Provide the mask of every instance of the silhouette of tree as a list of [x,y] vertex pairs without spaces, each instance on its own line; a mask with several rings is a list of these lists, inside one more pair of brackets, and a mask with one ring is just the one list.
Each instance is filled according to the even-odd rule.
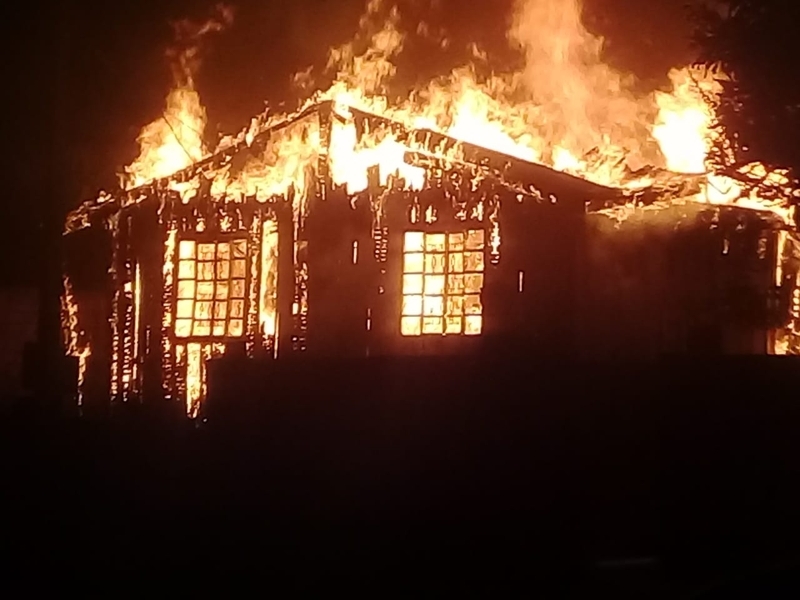
[[792,3],[785,0],[716,0],[693,10],[696,23],[695,41],[699,50],[699,64],[726,75],[721,82],[723,89],[717,108],[718,126],[727,141],[724,149],[720,144],[712,153],[712,161],[730,173],[745,164],[762,161],[769,169],[782,168],[790,169],[795,179],[800,170],[800,79],[797,75],[798,59],[795,51],[797,32]]

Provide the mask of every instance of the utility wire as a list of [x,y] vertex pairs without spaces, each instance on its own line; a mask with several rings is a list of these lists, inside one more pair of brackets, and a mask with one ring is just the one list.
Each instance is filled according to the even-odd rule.
[[167,117],[166,114],[163,114],[162,117],[170,129],[174,136],[176,140],[187,156],[191,162],[195,162],[195,158],[194,158],[183,144],[180,138]]

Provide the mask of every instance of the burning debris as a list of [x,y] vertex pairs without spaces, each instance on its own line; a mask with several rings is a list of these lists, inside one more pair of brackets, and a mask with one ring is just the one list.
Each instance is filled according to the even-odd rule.
[[[206,117],[193,83],[200,36],[230,24],[231,14],[225,10],[203,26],[180,26],[184,46],[173,54],[177,86],[168,96],[165,114],[141,131],[139,156],[125,171],[120,190],[83,204],[68,217],[66,233],[99,227],[110,234],[113,289],[110,342],[105,349],[89,338],[67,277],[65,292],[69,354],[81,357],[81,386],[92,351],[110,356],[110,393],[119,400],[155,393],[185,401],[188,414],[196,415],[205,394],[205,362],[228,352],[277,358],[300,352],[323,354],[348,350],[358,355],[462,351],[478,340],[517,334],[554,348],[566,334],[552,324],[568,322],[575,294],[573,266],[579,264],[586,219],[616,218],[616,230],[684,205],[711,218],[708,229],[738,227],[714,225],[713,216],[744,210],[760,215],[759,260],[769,260],[775,290],[792,290],[786,318],[769,321],[765,352],[795,351],[799,308],[793,212],[784,199],[795,194],[784,174],[755,165],[735,173],[707,173],[705,165],[714,116],[709,100],[719,89],[712,77],[685,69],[671,73],[672,89],[643,98],[634,95],[630,82],[599,60],[602,42],[583,28],[578,2],[520,1],[510,36],[527,59],[520,72],[479,78],[469,65],[413,93],[404,103],[390,102],[383,91],[404,41],[398,9],[371,0],[361,21],[360,42],[331,50],[327,68],[337,70],[330,89],[314,93],[293,115],[262,114],[238,135],[224,138],[212,152],[202,143]],[[307,88],[314,75],[309,70],[300,79]]]

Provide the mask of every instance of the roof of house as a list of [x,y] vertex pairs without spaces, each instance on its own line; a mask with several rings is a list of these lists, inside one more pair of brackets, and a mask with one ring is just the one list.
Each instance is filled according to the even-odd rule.
[[[351,113],[359,131],[381,127],[390,129],[398,141],[409,146],[404,159],[412,165],[453,169],[465,168],[476,169],[512,191],[547,201],[555,200],[582,203],[590,212],[629,203],[634,199],[638,204],[649,204],[663,195],[663,191],[653,186],[635,192],[603,186],[567,173],[453,138],[441,133],[424,129],[410,129],[397,122],[374,114],[352,109]],[[102,219],[124,208],[142,203],[151,198],[157,197],[176,183],[190,182],[203,173],[214,172],[233,164],[235,158],[246,154],[253,155],[276,134],[293,125],[311,117],[332,115],[333,105],[330,101],[313,104],[294,114],[262,123],[254,135],[248,136],[243,132],[235,138],[230,138],[212,154],[167,177],[155,180],[133,189],[120,189],[111,194],[101,194],[98,198],[85,202],[68,215],[65,233],[85,228],[96,218]],[[679,186],[691,185],[691,178],[675,176]]]

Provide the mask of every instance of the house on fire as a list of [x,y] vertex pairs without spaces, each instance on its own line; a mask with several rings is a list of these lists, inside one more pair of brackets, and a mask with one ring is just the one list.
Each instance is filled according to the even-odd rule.
[[[224,149],[170,177],[86,203],[69,215],[66,229],[64,318],[67,352],[76,358],[81,403],[93,404],[132,399],[166,398],[180,401],[194,415],[205,397],[207,362],[222,355],[281,361],[302,357],[386,357],[416,355],[453,355],[526,351],[544,356],[638,355],[690,351],[702,337],[705,351],[767,353],[775,351],[775,331],[787,324],[796,285],[795,262],[778,224],[751,211],[683,203],[665,212],[641,209],[630,223],[617,224],[602,211],[632,203],[628,194],[428,131],[409,130],[381,117],[324,103],[229,143]],[[346,131],[357,149],[365,136],[392,136],[404,168],[387,173],[378,163],[365,165],[360,185],[345,184],[341,173],[349,167],[331,152]],[[657,202],[673,191],[650,189],[635,199],[641,205]],[[259,173],[261,184],[241,185],[241,172]],[[302,155],[289,170],[284,163]],[[280,166],[282,179],[269,177]]]

